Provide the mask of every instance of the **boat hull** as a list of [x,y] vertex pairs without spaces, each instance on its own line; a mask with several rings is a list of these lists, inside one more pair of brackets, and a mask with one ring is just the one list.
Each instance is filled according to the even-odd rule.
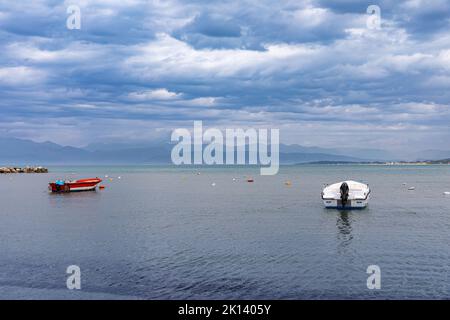
[[344,207],[341,200],[329,199],[325,199],[323,200],[324,206],[328,209],[363,209],[367,207],[369,198],[368,198],[364,200],[348,200]]
[[80,192],[87,191],[92,191],[96,190],[97,185],[103,180],[96,178],[94,179],[86,179],[74,181],[66,182],[64,184],[50,183],[49,186],[49,190],[54,193]]

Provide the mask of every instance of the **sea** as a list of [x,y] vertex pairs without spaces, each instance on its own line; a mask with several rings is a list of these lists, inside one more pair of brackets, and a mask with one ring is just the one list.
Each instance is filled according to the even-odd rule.
[[[260,176],[258,167],[94,166],[49,166],[49,174],[18,174],[0,175],[0,299],[450,299],[450,196],[443,193],[450,190],[450,165],[297,165],[281,167],[277,176]],[[325,185],[343,180],[355,180],[369,184],[371,191],[370,205],[364,210],[344,211],[324,208],[320,194]],[[65,194],[52,194],[47,191],[48,182],[58,179],[77,179],[100,177],[105,188],[97,191]],[[68,266],[79,266],[81,290],[67,288]],[[367,286],[374,266],[379,267],[379,289]]]

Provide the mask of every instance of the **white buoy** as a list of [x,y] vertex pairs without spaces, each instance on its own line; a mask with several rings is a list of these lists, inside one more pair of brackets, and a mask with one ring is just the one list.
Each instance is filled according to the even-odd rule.
[[450,195],[450,191],[447,191],[442,194],[446,195]]
[[106,175],[105,174],[105,178],[108,178],[110,176]]
[[121,176],[119,176],[118,179],[121,179]]
[[211,185],[214,187],[215,185],[216,187],[216,183],[214,181]]

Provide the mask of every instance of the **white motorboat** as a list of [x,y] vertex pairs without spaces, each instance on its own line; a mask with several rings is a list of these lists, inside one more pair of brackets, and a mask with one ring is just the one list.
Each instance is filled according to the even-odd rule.
[[322,197],[324,204],[326,208],[349,209],[361,209],[365,208],[368,204],[370,192],[370,189],[368,185],[359,182],[353,181],[345,181],[333,184],[332,184],[325,187],[322,192]]

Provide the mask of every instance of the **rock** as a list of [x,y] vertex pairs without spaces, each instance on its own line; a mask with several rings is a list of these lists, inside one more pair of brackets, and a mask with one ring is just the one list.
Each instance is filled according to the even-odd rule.
[[38,167],[28,167],[28,166],[24,168],[12,167],[0,167],[0,174],[17,173],[48,173],[48,169],[40,166]]

